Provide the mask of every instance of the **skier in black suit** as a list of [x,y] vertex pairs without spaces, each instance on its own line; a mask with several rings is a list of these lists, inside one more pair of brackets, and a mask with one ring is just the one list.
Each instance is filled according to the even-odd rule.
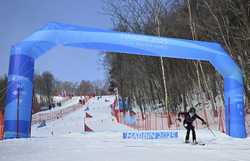
[[187,130],[186,136],[185,139],[185,143],[189,143],[189,137],[190,131],[191,129],[192,133],[193,143],[195,144],[199,143],[196,140],[196,136],[195,127],[193,125],[194,120],[196,120],[196,118],[197,118],[202,121],[202,125],[206,125],[206,123],[201,117],[196,114],[196,111],[194,107],[191,107],[188,112],[179,112],[178,115],[178,120],[181,122],[180,116],[182,115],[184,118],[183,124],[184,126]]

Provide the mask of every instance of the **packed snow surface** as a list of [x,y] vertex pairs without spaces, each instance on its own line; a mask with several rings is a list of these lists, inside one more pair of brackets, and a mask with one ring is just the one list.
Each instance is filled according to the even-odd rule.
[[[98,100],[97,98],[93,98],[81,109],[61,119],[55,121],[47,122],[47,126],[41,128],[37,128],[38,125],[33,125],[32,130],[32,137],[28,139],[18,139],[4,140],[0,142],[0,161],[75,161],[159,161],[250,161],[250,138],[240,139],[231,138],[219,132],[215,131],[216,137],[212,135],[208,129],[198,129],[197,134],[198,140],[206,144],[206,146],[186,144],[183,143],[185,132],[184,130],[179,130],[179,137],[175,139],[141,140],[143,139],[134,140],[132,139],[126,140],[122,138],[122,132],[132,130],[124,125],[118,124],[110,114],[110,105],[115,97],[111,96],[106,96]],[[83,126],[85,111],[83,110],[89,107],[89,112],[93,117],[85,120],[96,132],[83,133]]]

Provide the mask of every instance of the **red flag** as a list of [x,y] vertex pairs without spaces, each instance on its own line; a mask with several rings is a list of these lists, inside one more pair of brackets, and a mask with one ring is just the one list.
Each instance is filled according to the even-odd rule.
[[92,116],[90,114],[86,112],[86,118],[92,118]]

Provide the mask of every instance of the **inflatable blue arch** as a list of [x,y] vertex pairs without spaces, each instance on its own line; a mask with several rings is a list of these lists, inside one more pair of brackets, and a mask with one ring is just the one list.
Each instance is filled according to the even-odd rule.
[[233,137],[242,138],[246,137],[244,114],[243,87],[243,83],[241,70],[231,58],[218,43],[206,42],[169,38],[158,37],[135,34],[110,31],[98,29],[81,27],[58,23],[49,23],[26,39],[12,47],[11,51],[8,78],[8,83],[4,123],[4,138],[30,137],[30,126],[32,99],[32,84],[34,69],[34,63],[36,59],[50,49],[57,45],[61,45],[71,47],[94,49],[108,52],[112,52],[132,54],[152,56],[158,56],[183,59],[207,61],[211,63],[214,67],[224,78],[224,92],[226,133]]

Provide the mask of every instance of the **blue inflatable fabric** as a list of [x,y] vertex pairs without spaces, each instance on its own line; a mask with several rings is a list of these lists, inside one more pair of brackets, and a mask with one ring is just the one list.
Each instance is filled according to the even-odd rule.
[[219,73],[223,76],[224,80],[225,117],[226,133],[233,137],[242,138],[246,137],[244,114],[243,89],[243,83],[241,70],[231,58],[218,43],[186,40],[180,39],[159,37],[120,32],[82,27],[58,23],[50,23],[45,26],[21,42],[12,47],[11,52],[8,79],[8,85],[6,102],[4,128],[4,138],[30,137],[30,128],[32,97],[32,84],[34,69],[34,63],[37,58],[56,45],[62,45],[68,47],[76,47],[81,48],[94,49],[106,52],[112,52],[132,54],[152,56],[160,56],[164,57],[184,59],[206,61],[210,62]]

